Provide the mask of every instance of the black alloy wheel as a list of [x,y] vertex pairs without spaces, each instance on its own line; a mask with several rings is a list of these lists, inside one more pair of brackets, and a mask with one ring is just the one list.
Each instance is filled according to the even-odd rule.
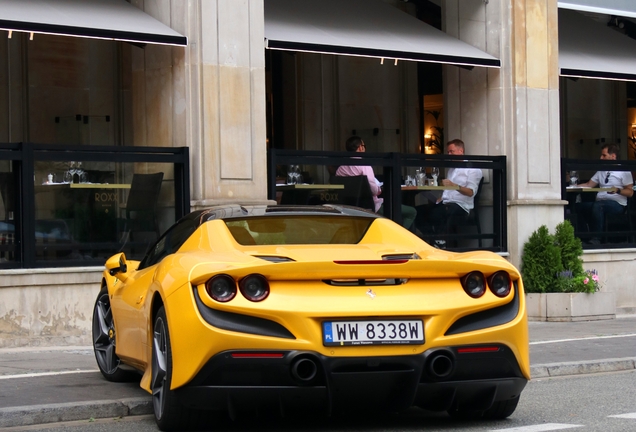
[[172,360],[170,339],[165,310],[163,306],[157,312],[153,328],[152,368],[151,379],[151,386],[154,414],[159,429],[163,431],[179,431],[188,429],[198,426],[200,418],[195,414],[199,412],[181,405],[174,391],[170,389],[172,376]]
[[113,382],[124,382],[132,380],[138,377],[135,373],[129,370],[122,369],[122,363],[116,353],[116,337],[114,323],[110,303],[109,295],[106,287],[104,286],[98,295],[93,309],[92,328],[92,335],[94,351],[99,370],[106,379]]

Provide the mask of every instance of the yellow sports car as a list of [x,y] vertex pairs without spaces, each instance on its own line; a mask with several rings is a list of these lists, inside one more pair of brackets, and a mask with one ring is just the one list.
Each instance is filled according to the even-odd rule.
[[243,410],[285,410],[299,407],[321,410],[328,414],[355,407],[396,411],[415,406],[463,417],[504,418],[512,414],[530,375],[528,334],[522,279],[514,266],[493,252],[454,253],[430,247],[417,236],[388,219],[354,208],[339,206],[250,206],[228,205],[193,212],[175,223],[149,250],[141,261],[127,261],[122,252],[108,259],[93,314],[93,337],[96,359],[104,378],[116,382],[130,379],[131,369],[143,373],[140,386],[152,394],[156,420],[160,430],[182,430],[208,410],[227,411],[232,417]]

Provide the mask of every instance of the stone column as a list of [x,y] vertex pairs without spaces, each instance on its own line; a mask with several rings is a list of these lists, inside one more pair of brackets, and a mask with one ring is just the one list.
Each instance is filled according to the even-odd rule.
[[188,47],[147,46],[144,50],[133,55],[133,103],[135,114],[134,128],[142,130],[135,134],[135,145],[162,146],[189,146],[191,159],[191,204],[193,209],[224,203],[265,203],[267,194],[264,36],[264,8],[262,0],[132,0],[133,4],[188,37]]
[[501,69],[474,68],[471,72],[447,65],[445,74],[446,116],[447,138],[460,137],[467,143],[467,154],[506,155],[508,180],[508,247],[511,263],[520,265],[523,244],[534,230],[544,223],[551,229],[563,219],[563,206],[566,202],[560,199],[559,84],[558,65],[558,17],[557,0],[447,0],[444,5],[443,18],[448,33],[501,59]]

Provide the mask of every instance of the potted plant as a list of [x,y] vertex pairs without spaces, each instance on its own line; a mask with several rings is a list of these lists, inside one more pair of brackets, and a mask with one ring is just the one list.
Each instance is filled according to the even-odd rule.
[[597,270],[584,270],[583,265],[581,240],[574,235],[574,229],[569,221],[564,221],[556,226],[554,234],[551,234],[545,224],[535,231],[524,245],[521,268],[525,290],[527,294],[526,301],[529,319],[553,321],[568,321],[602,319],[610,319],[615,317],[615,304],[614,293],[599,292],[601,285]]

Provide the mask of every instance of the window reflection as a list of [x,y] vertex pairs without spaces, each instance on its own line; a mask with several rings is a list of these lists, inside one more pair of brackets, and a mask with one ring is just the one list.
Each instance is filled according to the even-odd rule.
[[36,260],[102,260],[119,251],[123,251],[133,259],[142,257],[149,245],[156,241],[162,231],[174,223],[175,208],[172,164],[139,164],[75,160],[77,161],[37,161],[34,180],[35,240]]

